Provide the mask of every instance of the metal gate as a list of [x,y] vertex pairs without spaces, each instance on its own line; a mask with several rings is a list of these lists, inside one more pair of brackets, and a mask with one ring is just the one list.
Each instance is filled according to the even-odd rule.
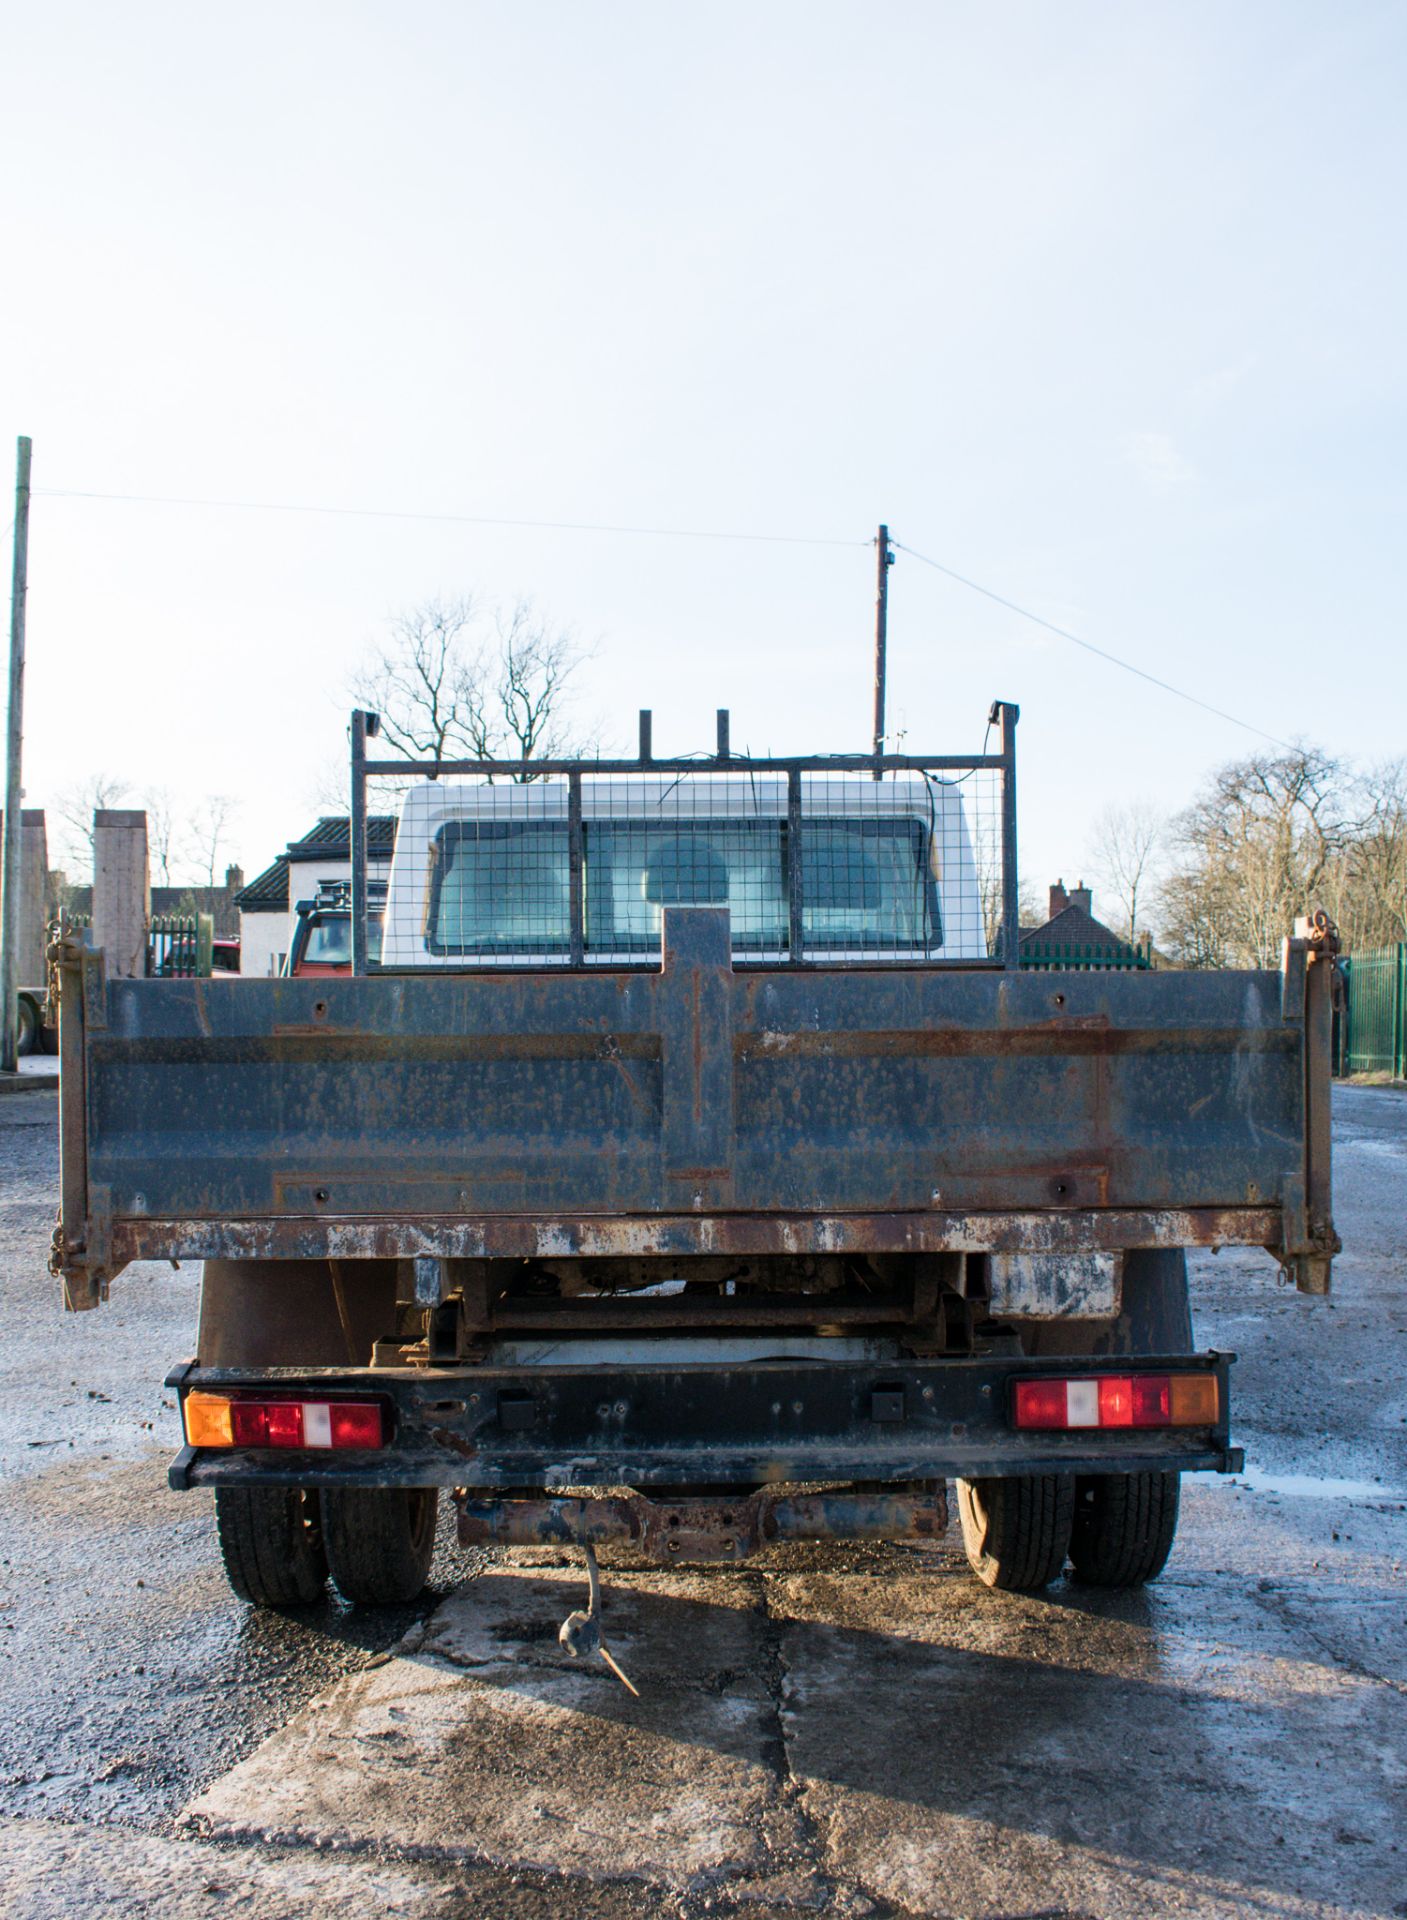
[[209,977],[212,971],[213,939],[213,917],[207,913],[155,915],[150,922],[147,955],[147,977]]
[[1351,956],[1341,963],[1346,985],[1345,1003],[1340,1017],[1336,1067],[1340,1074],[1380,1072],[1407,1079],[1407,943],[1397,943],[1389,947]]

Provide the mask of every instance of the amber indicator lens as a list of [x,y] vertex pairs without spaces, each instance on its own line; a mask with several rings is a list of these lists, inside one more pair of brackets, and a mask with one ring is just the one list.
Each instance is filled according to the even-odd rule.
[[1217,1376],[1210,1374],[1177,1374],[1170,1377],[1171,1423],[1175,1425],[1215,1425],[1220,1414]]

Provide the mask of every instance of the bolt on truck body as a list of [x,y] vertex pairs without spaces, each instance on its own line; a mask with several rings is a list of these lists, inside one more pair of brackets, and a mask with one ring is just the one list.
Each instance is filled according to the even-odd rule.
[[[997,703],[994,754],[763,759],[720,751],[710,759],[655,760],[644,715],[639,756],[619,761],[409,763],[371,758],[375,716],[352,716],[352,974],[228,983],[107,979],[101,956],[71,941],[60,951],[63,1192],[53,1260],[71,1308],[96,1307],[131,1261],[204,1260],[197,1357],[176,1371],[187,1443],[170,1471],[175,1486],[212,1486],[226,1563],[237,1591],[265,1605],[312,1599],[328,1573],[356,1600],[404,1600],[425,1581],[440,1489],[454,1493],[462,1542],[629,1543],[653,1560],[737,1560],[772,1539],[936,1534],[955,1479],[969,1558],[989,1584],[1038,1588],[1064,1568],[1112,1586],[1151,1578],[1170,1548],[1182,1471],[1232,1469],[1228,1355],[1195,1350],[1187,1302],[1187,1247],[1262,1245],[1311,1293],[1330,1285],[1329,1035],[1335,938],[1323,916],[1298,924],[1278,972],[1020,971],[1016,930],[1015,709]],[[402,800],[378,961],[367,958],[367,784],[393,780]]]

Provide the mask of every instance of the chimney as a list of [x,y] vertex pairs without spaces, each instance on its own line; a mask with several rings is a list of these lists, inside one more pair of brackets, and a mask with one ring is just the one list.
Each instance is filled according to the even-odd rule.
[[1078,886],[1069,892],[1069,903],[1092,918],[1092,890],[1081,881]]
[[1049,907],[1048,918],[1053,919],[1071,903],[1062,879],[1049,887]]
[[232,896],[242,890],[244,885],[244,879],[242,869],[239,865],[231,865],[226,868],[225,883],[225,889]]

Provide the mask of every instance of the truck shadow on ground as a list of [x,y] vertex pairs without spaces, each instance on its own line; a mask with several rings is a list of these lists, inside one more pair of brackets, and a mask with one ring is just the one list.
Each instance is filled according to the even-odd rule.
[[[450,1667],[508,1705],[530,1706],[512,1750],[529,1788],[544,1773],[599,1777],[616,1747],[648,1775],[651,1744],[696,1746],[736,1765],[764,1767],[858,1858],[901,1852],[940,1865],[940,1853],[981,1858],[1030,1852],[1098,1858],[1115,1876],[1213,1883],[1231,1909],[1300,1912],[1305,1897],[1384,1914],[1404,1912],[1397,1849],[1407,1768],[1407,1727],[1394,1694],[1329,1666],[1229,1580],[1117,1594],[1058,1587],[1048,1599],[990,1593],[952,1570],[777,1573],[612,1570],[608,1576],[605,1633],[642,1695],[634,1700],[601,1666],[574,1663],[555,1642],[560,1619],[584,1601],[581,1576],[565,1569],[522,1566],[488,1572],[461,1588],[406,1649],[415,1663]],[[478,1706],[443,1759],[464,1774],[470,1802],[486,1748]]]

